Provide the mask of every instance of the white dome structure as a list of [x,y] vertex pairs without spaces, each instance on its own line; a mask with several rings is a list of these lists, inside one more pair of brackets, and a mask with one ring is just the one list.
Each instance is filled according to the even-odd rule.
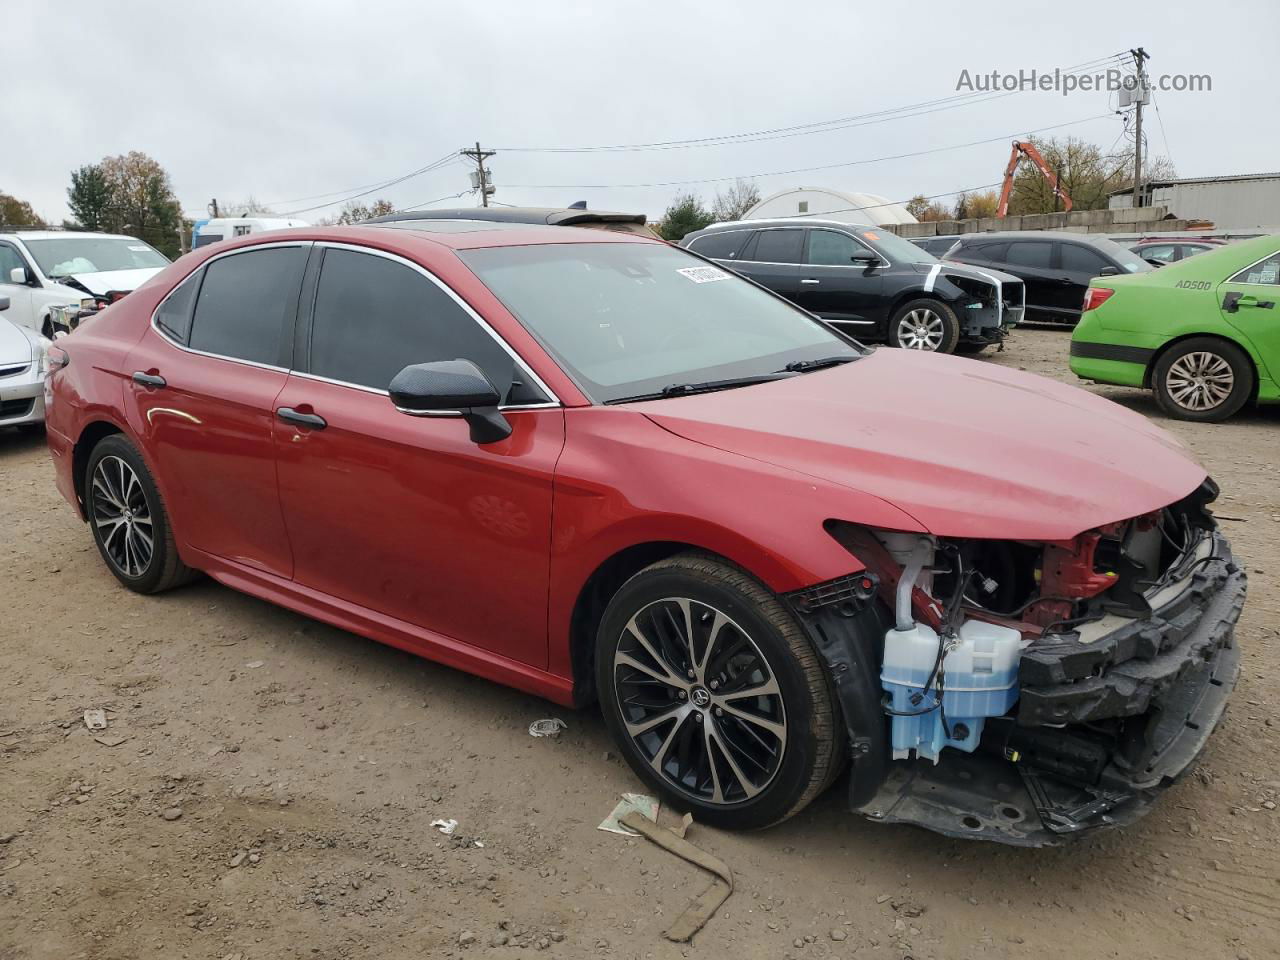
[[743,219],[765,219],[801,216],[820,216],[825,219],[854,224],[876,225],[917,223],[916,218],[910,214],[902,204],[889,201],[879,195],[857,192],[849,192],[823,187],[800,187],[776,193],[762,200],[744,214]]

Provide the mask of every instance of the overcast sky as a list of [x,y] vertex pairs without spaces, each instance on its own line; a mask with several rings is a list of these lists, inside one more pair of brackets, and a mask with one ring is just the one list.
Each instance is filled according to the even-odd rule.
[[[283,213],[299,210],[417,170],[476,140],[499,151],[490,163],[505,203],[560,206],[584,198],[591,206],[659,214],[678,191],[692,189],[708,200],[720,184],[621,186],[753,175],[763,194],[802,185],[827,185],[903,199],[999,182],[1012,136],[1035,132],[1086,137],[1106,149],[1124,134],[1109,94],[1033,92],[925,107],[908,116],[796,136],[671,149],[575,153],[518,152],[512,148],[634,144],[726,136],[859,116],[956,96],[960,73],[1075,67],[1142,45],[1151,55],[1150,74],[1210,73],[1212,92],[1157,93],[1158,112],[1147,113],[1148,147],[1171,157],[1182,177],[1280,169],[1280,129],[1257,106],[1270,102],[1280,7],[1272,0],[1232,3],[1229,12],[1202,3],[1115,4],[914,3],[878,5],[808,0],[599,0],[593,4],[545,0],[301,2],[224,0],[198,5],[159,0],[103,2],[4,0],[0,46],[0,190],[27,200],[49,221],[64,218],[70,170],[110,154],[142,149],[165,166],[187,215],[203,215],[208,199],[258,198]],[[467,168],[458,160],[372,194],[405,208],[468,189]],[[768,176],[760,174],[916,153],[982,140],[994,142],[818,171]],[[337,204],[297,215],[316,220],[341,208]]]

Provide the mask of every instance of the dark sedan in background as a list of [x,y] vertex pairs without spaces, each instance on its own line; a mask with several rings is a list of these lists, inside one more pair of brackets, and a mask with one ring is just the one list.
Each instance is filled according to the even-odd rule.
[[859,340],[886,341],[894,346],[933,352],[976,352],[1001,341],[1006,330],[1021,320],[1023,309],[1023,284],[1006,273],[940,261],[922,248],[879,227],[803,218],[718,223],[685,236],[680,244],[770,289]]
[[998,232],[962,235],[947,253],[947,259],[1002,271],[1022,280],[1026,286],[1026,319],[1075,324],[1081,316],[1085,292],[1092,278],[1146,272],[1154,268],[1139,256],[1107,237],[1063,232]]

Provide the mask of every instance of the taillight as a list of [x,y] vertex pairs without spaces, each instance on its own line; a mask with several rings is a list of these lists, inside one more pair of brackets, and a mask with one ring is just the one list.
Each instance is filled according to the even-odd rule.
[[55,345],[50,345],[47,351],[47,357],[48,363],[51,369],[59,369],[68,365],[70,361],[70,357],[65,350]]
[[1113,295],[1114,290],[1107,288],[1095,288],[1091,287],[1086,290],[1083,307],[1083,311],[1087,312],[1098,307]]

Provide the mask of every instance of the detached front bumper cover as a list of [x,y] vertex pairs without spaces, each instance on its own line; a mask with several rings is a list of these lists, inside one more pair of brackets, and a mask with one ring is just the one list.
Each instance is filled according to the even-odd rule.
[[[1087,830],[1129,824],[1143,815],[1156,797],[1190,770],[1221,718],[1239,673],[1240,653],[1233,636],[1246,594],[1246,576],[1233,559],[1226,539],[1215,532],[1207,536],[1204,555],[1176,586],[1161,593],[1150,617],[1139,619],[1108,617],[1088,639],[1074,635],[1044,638],[1027,648],[1020,666],[1021,698],[1011,717],[990,725],[981,749],[971,754],[949,749],[937,765],[924,761],[888,763],[876,747],[875,725],[886,721],[866,708],[868,694],[878,707],[874,657],[867,643],[879,627],[866,624],[875,607],[854,615],[848,602],[816,606],[792,601],[831,670],[853,748],[850,807],[877,821],[916,824],[949,836],[987,839],[1022,846],[1050,846]],[[1104,750],[1088,729],[1099,724],[1114,724],[1116,745]]]

